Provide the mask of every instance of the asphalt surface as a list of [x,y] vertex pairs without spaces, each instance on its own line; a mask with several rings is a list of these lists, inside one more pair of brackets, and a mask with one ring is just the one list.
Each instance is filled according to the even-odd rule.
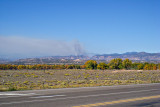
[[110,86],[94,87],[74,88],[55,89],[37,90],[20,91],[0,92],[0,107],[160,107],[160,83],[155,83],[157,84],[148,84],[130,85]]

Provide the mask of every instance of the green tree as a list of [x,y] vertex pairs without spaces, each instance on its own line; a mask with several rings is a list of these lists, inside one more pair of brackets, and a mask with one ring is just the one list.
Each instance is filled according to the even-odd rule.
[[125,69],[131,69],[132,63],[132,61],[128,59],[124,59],[126,60],[123,60],[122,64]]
[[80,69],[80,65],[75,65],[75,69]]
[[158,68],[160,71],[160,64],[158,64]]
[[138,69],[138,70],[142,70],[144,66],[142,63],[139,63],[138,67],[137,65]]
[[68,69],[73,69],[73,66],[72,65],[68,65],[67,68]]
[[110,64],[108,64],[110,69],[122,69],[122,59],[118,58],[114,59],[113,59],[108,63]]
[[18,65],[18,70],[22,69],[26,69],[26,66],[24,65]]
[[97,62],[93,60],[89,60],[85,62],[85,68],[88,69],[97,69]]
[[145,64],[144,66],[144,70],[152,70],[152,64]]
[[157,65],[155,64],[153,64],[152,67],[153,70],[157,70]]
[[102,62],[97,65],[97,69],[99,69],[103,70],[108,69],[108,65],[106,63]]
[[135,70],[138,70],[138,67],[139,63],[135,63],[137,62],[133,63],[132,62],[132,67],[131,68]]

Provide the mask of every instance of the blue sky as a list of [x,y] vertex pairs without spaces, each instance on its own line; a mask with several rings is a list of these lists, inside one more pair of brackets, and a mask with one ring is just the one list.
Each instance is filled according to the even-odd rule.
[[[134,51],[141,52],[141,51],[150,52],[160,52],[160,0],[0,0],[0,47],[1,51],[0,54],[15,54],[27,55],[31,54],[35,55],[39,53],[39,50],[47,52],[41,52],[41,55],[65,55],[74,54],[77,49],[74,47],[78,45],[78,52],[83,53],[96,53],[100,54],[109,53],[122,53]],[[25,51],[25,49],[29,50],[25,54],[20,51]],[[44,46],[40,43],[44,42],[46,46]],[[37,51],[32,52],[37,47]],[[36,43],[32,45],[31,41]],[[12,48],[12,52],[8,50]],[[26,43],[25,40],[29,40]],[[71,49],[71,52],[67,51]],[[46,49],[48,46],[48,50]],[[21,48],[26,47],[23,49]]]

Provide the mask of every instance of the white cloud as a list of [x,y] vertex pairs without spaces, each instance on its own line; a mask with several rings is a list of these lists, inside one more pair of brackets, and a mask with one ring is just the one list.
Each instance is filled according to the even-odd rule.
[[72,41],[68,42],[66,41],[50,40],[27,38],[26,37],[10,36],[11,37],[0,36],[0,55],[18,55],[27,57],[34,56],[58,56],[75,55],[81,55],[85,53],[85,51],[81,44],[77,41]]

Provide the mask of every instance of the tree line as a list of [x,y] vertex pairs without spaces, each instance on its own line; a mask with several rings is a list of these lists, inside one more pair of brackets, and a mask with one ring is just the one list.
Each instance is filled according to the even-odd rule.
[[99,69],[103,70],[108,69],[123,69],[130,70],[128,69],[139,70],[155,70],[159,69],[160,71],[160,64],[149,63],[147,62],[143,63],[139,63],[135,62],[133,63],[131,60],[127,59],[123,60],[119,58],[114,59],[110,60],[111,61],[107,64],[103,62],[99,63],[98,65],[97,62],[93,60],[86,61],[85,64],[85,68],[88,69]]
[[50,65],[44,64],[28,65],[20,65],[4,64],[0,64],[0,70],[19,70],[23,69],[34,70],[39,70],[56,69],[98,69],[103,70],[110,69],[108,70],[117,69],[125,69],[130,70],[128,69],[139,70],[155,70],[159,69],[160,71],[160,64],[149,63],[147,62],[143,63],[139,63],[135,62],[133,63],[131,60],[127,59],[123,60],[119,58],[115,58],[117,59],[113,59],[108,63],[106,63],[102,62],[98,63],[94,60],[90,60],[86,61],[84,65],[73,65],[75,64],[69,65]]

